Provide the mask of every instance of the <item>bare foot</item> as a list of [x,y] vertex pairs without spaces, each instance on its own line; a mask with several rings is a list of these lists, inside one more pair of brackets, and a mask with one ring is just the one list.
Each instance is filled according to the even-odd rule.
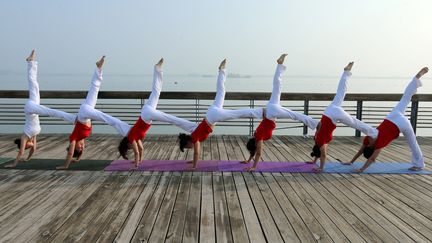
[[246,171],[251,172],[257,169],[255,168],[257,167],[252,167],[254,166],[246,168]]
[[161,58],[156,65],[157,68],[161,68],[164,61],[164,60],[165,59]]
[[101,69],[104,63],[105,56],[102,56],[100,60],[96,62],[96,66],[100,69]]
[[411,171],[419,171],[423,170],[423,168],[414,166],[413,166],[408,169]]
[[356,173],[362,173],[363,171],[363,169],[357,169],[353,171]]
[[197,167],[192,167],[187,170],[191,171],[195,171]]
[[289,54],[283,54],[277,59],[277,63],[281,65],[282,63],[283,65],[284,61],[285,57]]
[[56,169],[59,170],[64,170],[68,169],[68,166],[64,165],[60,166],[57,166]]
[[419,79],[430,70],[426,67],[425,67],[423,68],[417,73],[416,78]]
[[225,59],[220,63],[219,70],[220,70],[224,69],[226,64],[226,59]]
[[249,161],[245,161],[247,160],[243,161],[240,161],[240,163],[245,164],[249,164]]
[[17,166],[18,162],[14,162],[9,164],[8,164],[3,167],[5,168],[15,168]]
[[323,170],[324,169],[317,167],[319,168],[313,168],[313,172],[317,173],[321,173]]
[[33,49],[31,53],[26,59],[27,62],[34,61],[35,59],[35,50]]
[[351,71],[352,68],[354,64],[354,62],[350,62],[344,69],[344,71]]

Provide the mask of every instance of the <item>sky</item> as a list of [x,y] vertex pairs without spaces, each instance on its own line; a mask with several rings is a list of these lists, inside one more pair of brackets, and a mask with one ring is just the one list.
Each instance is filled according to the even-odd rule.
[[360,76],[411,77],[423,66],[432,66],[432,13],[432,0],[325,0],[294,1],[290,0],[263,1],[259,0],[221,1],[206,1],[188,0],[176,1],[108,0],[84,1],[34,0],[30,1],[0,1],[0,72],[23,72],[23,60],[32,48],[36,48],[39,62],[43,64],[45,73],[58,73],[81,74],[91,72],[98,57],[106,54],[105,74],[149,74],[159,58],[165,57],[165,74],[215,73],[219,62],[224,58],[228,59],[227,69],[231,72],[254,75],[269,75],[273,74],[276,57],[285,52],[289,54],[286,62],[288,75],[328,75],[337,76],[347,62],[355,61],[353,72]]

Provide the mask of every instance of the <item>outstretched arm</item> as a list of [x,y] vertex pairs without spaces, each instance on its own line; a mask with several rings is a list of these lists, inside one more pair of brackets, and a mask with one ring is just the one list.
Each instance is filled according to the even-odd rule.
[[143,145],[141,140],[139,140],[137,141],[139,152],[139,161],[142,161],[143,155]]
[[247,168],[247,171],[253,171],[257,168],[257,164],[258,164],[261,158],[262,154],[263,145],[263,141],[261,140],[256,142],[256,151],[254,159],[254,163],[252,167]]
[[194,145],[194,150],[193,159],[192,164],[193,162],[192,168],[193,170],[196,169],[197,163],[199,159],[200,155],[200,143],[198,140]]
[[26,159],[26,161],[30,160],[35,151],[36,151],[37,147],[37,142],[36,135],[33,139],[33,145],[30,149],[29,153]]
[[321,172],[323,171],[326,159],[326,156],[327,144],[325,144],[321,146],[320,149],[321,154],[320,159],[320,166],[318,168],[314,168],[314,171],[317,172]]
[[376,159],[381,151],[383,149],[376,149],[369,159],[367,161],[363,166],[362,168],[355,170],[355,172],[360,173],[361,173],[369,167],[372,163],[376,161]]
[[366,146],[366,145],[363,144],[359,150],[354,156],[350,162],[348,163],[343,163],[341,164],[349,165],[355,162],[362,154]]
[[131,145],[134,153],[134,164],[135,168],[138,168],[139,163],[140,159],[140,154],[138,145],[136,141],[133,141]]
[[70,164],[73,160],[73,156],[76,145],[76,141],[71,141],[69,145],[68,152],[66,158],[65,164],[61,166],[56,167],[56,169],[68,169],[68,168]]
[[247,164],[255,157],[251,155],[250,155],[248,159],[243,161],[241,161],[241,163],[246,164]]

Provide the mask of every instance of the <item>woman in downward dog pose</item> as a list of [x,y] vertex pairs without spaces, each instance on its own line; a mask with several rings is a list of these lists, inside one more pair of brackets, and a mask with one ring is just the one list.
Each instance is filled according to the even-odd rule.
[[263,115],[263,119],[257,128],[254,134],[254,137],[247,142],[246,146],[250,153],[250,156],[248,160],[241,162],[247,164],[253,159],[254,163],[252,167],[247,168],[248,171],[252,171],[256,169],[261,158],[263,147],[263,141],[268,140],[272,137],[273,130],[277,127],[275,121],[278,118],[286,118],[302,122],[313,130],[315,130],[319,122],[308,116],[291,110],[281,106],[280,104],[282,76],[286,68],[283,64],[285,58],[288,54],[282,54],[277,61],[278,64],[274,76],[272,93]]
[[325,110],[323,114],[314,137],[315,143],[311,156],[315,158],[312,163],[316,163],[319,158],[320,160],[320,166],[315,168],[314,171],[319,172],[323,171],[325,162],[327,155],[326,153],[328,144],[332,139],[333,132],[336,128],[336,124],[340,122],[350,127],[358,130],[370,137],[376,138],[378,133],[376,129],[359,120],[345,112],[341,106],[346,94],[348,78],[352,75],[351,70],[354,63],[350,62],[345,68],[339,83],[336,95],[330,105]]
[[359,151],[353,158],[350,163],[344,163],[347,164],[352,164],[362,153],[367,160],[361,169],[356,170],[356,172],[361,173],[370,166],[370,164],[374,162],[382,150],[402,133],[406,137],[412,156],[412,166],[409,170],[417,171],[421,170],[425,167],[424,160],[421,150],[417,142],[415,133],[410,122],[404,114],[407,107],[413,95],[417,92],[417,88],[422,86],[420,79],[422,76],[428,72],[428,68],[426,67],[421,69],[408,85],[405,90],[403,96],[399,102],[387,116],[384,120],[377,128],[378,132],[378,136],[375,138],[368,136],[364,138],[363,144]]
[[79,162],[85,147],[84,139],[90,136],[92,128],[91,120],[101,121],[115,128],[120,135],[125,136],[131,127],[128,124],[116,118],[106,114],[96,109],[95,108],[102,79],[102,67],[104,63],[105,57],[104,55],[100,60],[96,62],[96,68],[93,75],[90,88],[88,92],[85,100],[81,105],[78,114],[77,120],[73,131],[69,137],[70,144],[66,151],[68,151],[65,163],[63,166],[58,166],[57,169],[67,169],[72,162]]
[[[5,166],[5,167],[12,168],[22,161],[28,161],[37,149],[37,142],[36,138],[41,130],[39,119],[39,115],[59,118],[69,123],[73,124],[76,118],[76,115],[70,114],[62,111],[49,108],[40,104],[39,85],[37,79],[37,68],[38,64],[35,55],[34,49],[26,60],[28,65],[27,69],[28,75],[29,95],[29,99],[25,105],[25,122],[24,131],[21,138],[14,140],[20,150],[14,162]],[[30,149],[27,159],[20,158],[24,155],[26,149]]]
[[180,149],[183,153],[184,148],[194,148],[194,153],[192,163],[192,169],[196,169],[197,163],[200,156],[200,142],[205,141],[213,131],[214,126],[218,122],[241,118],[261,118],[263,113],[263,108],[250,109],[228,110],[223,108],[224,101],[225,95],[225,88],[224,83],[226,79],[226,72],[225,67],[226,63],[226,59],[221,62],[219,68],[219,72],[217,82],[217,91],[215,99],[213,104],[209,107],[207,111],[206,116],[194,131],[189,135],[182,133],[179,136],[179,143]]
[[152,121],[160,121],[169,123],[177,126],[188,132],[192,132],[197,127],[196,123],[167,114],[156,109],[162,87],[163,74],[162,70],[163,58],[154,67],[152,90],[149,99],[142,108],[140,117],[138,119],[127,135],[121,141],[118,148],[119,152],[124,159],[128,160],[127,152],[131,147],[133,150],[135,159],[134,160],[135,167],[138,167],[140,161],[142,161],[143,151],[142,139],[144,138],[148,129],[150,128]]

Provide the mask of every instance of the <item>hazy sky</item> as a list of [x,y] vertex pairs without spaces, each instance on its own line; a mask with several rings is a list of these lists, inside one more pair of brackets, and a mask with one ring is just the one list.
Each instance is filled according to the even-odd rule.
[[94,61],[102,54],[107,55],[106,74],[137,74],[150,73],[153,64],[162,56],[166,59],[165,74],[214,73],[221,59],[228,58],[228,71],[244,74],[273,74],[274,62],[280,53],[286,52],[290,55],[287,61],[288,75],[338,75],[345,64],[352,60],[356,62],[354,69],[356,76],[412,76],[421,66],[432,66],[432,0],[325,0],[293,1],[289,0],[271,1],[254,0],[236,1],[200,1],[196,0],[168,1],[114,1],[110,0],[96,1],[81,0],[69,1],[0,1],[0,71],[23,71],[23,60],[32,48],[37,48],[39,61],[44,63],[44,73],[89,73],[93,68]]

